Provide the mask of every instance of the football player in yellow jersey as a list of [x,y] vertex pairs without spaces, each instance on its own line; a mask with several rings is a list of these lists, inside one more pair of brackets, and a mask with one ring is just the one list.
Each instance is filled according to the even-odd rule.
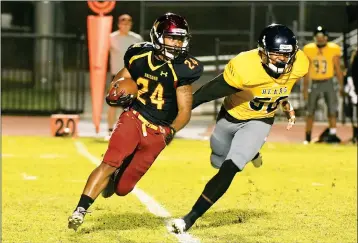
[[243,171],[245,165],[253,159],[265,142],[274,121],[274,117],[279,106],[283,106],[289,120],[288,129],[293,125],[295,119],[293,109],[288,101],[288,97],[294,84],[308,72],[309,60],[302,51],[298,49],[296,37],[290,29],[283,25],[273,24],[263,29],[258,41],[258,49],[243,52],[232,59],[226,66],[224,72],[202,87],[194,93],[193,102],[193,108],[201,104],[221,97],[225,97],[222,108],[217,118],[217,122],[213,133],[210,139],[211,151],[211,163],[219,172],[207,183],[202,193],[188,214],[179,219],[174,219],[171,223],[171,230],[176,233],[182,233],[190,228],[198,218],[202,216],[226,191],[237,173]]
[[[319,25],[314,32],[314,36],[315,42],[305,45],[303,49],[304,52],[310,60],[310,67],[308,75],[304,79],[304,85],[303,90],[304,94],[304,98],[307,103],[306,135],[305,144],[311,142],[311,132],[313,127],[314,115],[319,97],[323,93],[328,109],[329,135],[324,139],[329,143],[339,143],[340,139],[336,135],[336,121],[338,104],[337,99],[337,94],[333,80],[335,73],[339,81],[340,93],[341,95],[343,92],[343,73],[340,66],[340,59],[341,51],[340,47],[336,44],[328,41],[328,35],[326,30]],[[311,86],[309,84],[311,80]]]

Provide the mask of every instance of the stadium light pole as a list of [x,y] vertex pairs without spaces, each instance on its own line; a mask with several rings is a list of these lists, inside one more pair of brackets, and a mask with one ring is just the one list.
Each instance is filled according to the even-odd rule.
[[249,42],[250,48],[254,48],[255,31],[255,14],[256,10],[255,3],[251,3],[250,14],[250,25]]
[[[300,33],[304,33],[305,27],[306,5],[305,1],[300,1],[299,4],[299,19],[298,23],[299,33]],[[301,34],[299,36],[299,43],[304,43],[304,36]]]
[[43,86],[48,85],[49,77],[51,77],[52,70],[52,65],[48,65],[53,59],[53,41],[50,36],[54,34],[54,2],[50,1],[40,1],[35,3],[35,33],[40,37],[34,39],[35,45],[35,63],[34,61],[35,69],[34,67],[35,73],[34,75],[35,79],[35,84]]

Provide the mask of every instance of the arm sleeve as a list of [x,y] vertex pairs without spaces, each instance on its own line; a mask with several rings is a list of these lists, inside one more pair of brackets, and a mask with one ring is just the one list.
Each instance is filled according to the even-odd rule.
[[200,105],[204,103],[224,97],[241,91],[241,90],[233,87],[228,84],[224,78],[224,74],[220,74],[212,80],[204,85],[195,92],[193,96],[193,100],[192,109],[193,109]]

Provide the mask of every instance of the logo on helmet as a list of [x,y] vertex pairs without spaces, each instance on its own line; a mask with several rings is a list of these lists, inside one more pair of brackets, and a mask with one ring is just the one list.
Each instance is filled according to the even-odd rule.
[[293,48],[292,45],[280,44],[279,48],[280,52],[292,52]]
[[264,34],[262,41],[263,45],[266,46],[266,44],[265,40],[266,36]]
[[188,32],[184,29],[177,28],[173,28],[172,27],[171,32],[179,34],[186,35],[187,33]]

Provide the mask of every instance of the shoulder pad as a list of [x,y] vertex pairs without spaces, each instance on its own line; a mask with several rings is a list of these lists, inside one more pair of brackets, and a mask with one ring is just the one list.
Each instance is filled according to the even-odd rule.
[[199,79],[202,74],[204,69],[203,65],[199,60],[194,57],[190,55],[188,55],[182,63],[174,63],[174,68],[178,78],[178,86],[189,84],[190,84]]
[[141,53],[143,51],[148,51],[153,50],[154,47],[152,43],[148,42],[140,42],[133,44],[131,46],[130,45],[127,51],[128,53],[128,51],[132,52],[136,54]]
[[126,52],[124,56],[124,62],[127,69],[129,68],[129,62],[132,57],[138,55],[154,50],[154,46],[149,42],[138,42],[140,43],[136,43],[130,46],[129,47]]
[[249,85],[252,80],[258,81],[256,80],[257,74],[257,72],[253,72],[252,70],[258,70],[261,66],[261,60],[257,49],[252,49],[252,50],[241,52],[238,55],[231,59],[229,63],[230,63],[231,67],[234,71],[240,78],[242,83],[242,85]]
[[328,42],[327,45],[332,48],[342,49],[341,48],[338,44],[332,42]]

